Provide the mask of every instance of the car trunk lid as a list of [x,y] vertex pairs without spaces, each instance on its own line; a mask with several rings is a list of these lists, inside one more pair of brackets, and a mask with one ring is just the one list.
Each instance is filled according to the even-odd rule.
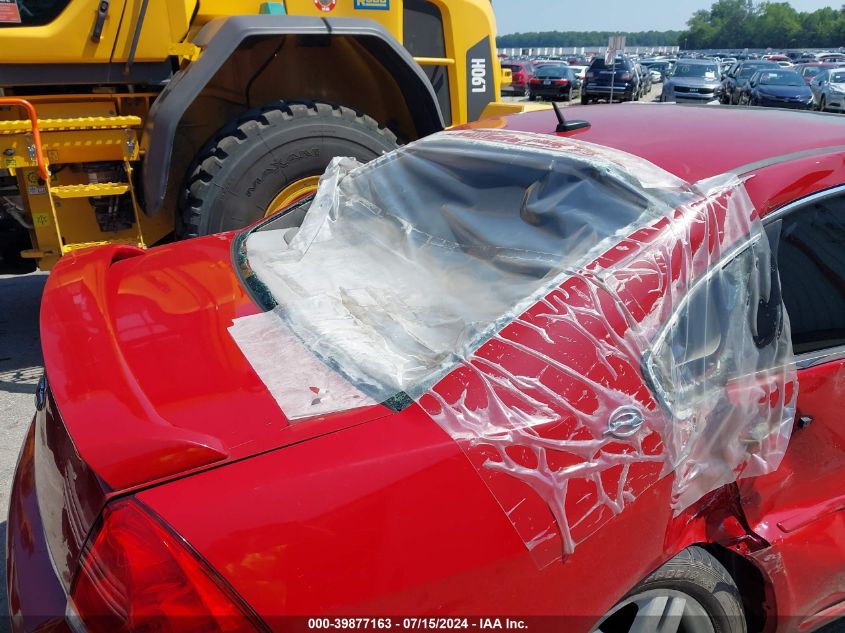
[[56,267],[45,288],[41,317],[41,332],[46,371],[61,419],[78,454],[110,491],[124,491],[298,442],[390,414],[388,408],[378,405],[306,419],[292,425],[227,332],[234,319],[259,312],[237,278],[230,262],[231,236],[217,236],[145,252],[132,247],[110,246],[69,255]]

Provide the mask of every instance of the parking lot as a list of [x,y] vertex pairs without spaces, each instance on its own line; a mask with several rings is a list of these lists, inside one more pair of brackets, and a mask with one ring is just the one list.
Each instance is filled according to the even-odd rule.
[[[0,349],[0,510],[2,518],[0,525],[0,536],[5,542],[7,512],[11,482],[17,457],[33,411],[33,399],[34,387],[42,371],[42,364],[38,331],[38,318],[40,299],[47,276],[44,272],[20,276],[0,275],[0,339],[3,343]],[[0,610],[6,611],[5,578],[5,560],[0,568],[3,581],[0,593]],[[6,618],[0,618],[0,632],[8,629]]]

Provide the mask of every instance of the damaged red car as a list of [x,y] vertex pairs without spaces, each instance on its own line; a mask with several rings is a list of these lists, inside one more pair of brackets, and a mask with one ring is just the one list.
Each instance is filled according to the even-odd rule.
[[[40,313],[45,375],[37,387],[35,415],[17,465],[8,523],[7,584],[14,631],[278,631],[355,627],[403,629],[436,626],[479,629],[482,617],[510,618],[531,630],[713,632],[813,630],[845,613],[845,442],[838,412],[845,403],[845,121],[817,114],[645,105],[577,108],[578,121],[558,121],[552,111],[529,113],[431,136],[362,166],[347,158],[334,161],[314,194],[246,230],[151,249],[111,246],[66,255],[48,279]],[[711,129],[723,130],[737,142],[729,153]]]

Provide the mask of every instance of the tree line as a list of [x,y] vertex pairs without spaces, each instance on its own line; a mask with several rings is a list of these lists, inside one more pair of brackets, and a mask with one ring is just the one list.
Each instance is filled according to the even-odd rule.
[[751,0],[717,0],[710,9],[697,11],[687,23],[688,29],[680,34],[678,44],[690,49],[730,48],[769,48],[778,49],[801,48],[832,48],[845,45],[845,8],[835,9],[828,7],[809,12],[799,12],[786,2],[766,2],[756,3]]
[[680,31],[652,31],[629,33],[622,33],[607,31],[550,31],[548,32],[530,32],[505,35],[497,37],[497,46],[501,48],[546,47],[596,47],[607,46],[609,37],[618,34],[626,35],[626,45],[631,46],[640,46],[644,47],[676,44]]
[[769,48],[776,49],[805,48],[836,48],[845,45],[845,5],[839,9],[829,7],[800,13],[787,2],[743,0],[718,0],[708,9],[697,11],[687,23],[687,29],[683,31],[650,31],[625,33],[597,31],[558,31],[504,35],[497,38],[498,46],[507,48],[532,47],[595,47],[606,46],[610,35],[627,35],[627,46],[641,46],[678,45],[688,50],[717,49]]

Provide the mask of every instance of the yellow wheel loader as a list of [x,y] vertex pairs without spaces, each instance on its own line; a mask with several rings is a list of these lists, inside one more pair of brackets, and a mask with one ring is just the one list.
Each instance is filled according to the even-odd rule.
[[124,243],[149,246],[168,239],[198,236],[242,227],[313,191],[330,159],[341,154],[366,161],[405,143],[449,126],[477,119],[490,105],[498,114],[510,108],[497,102],[503,78],[495,51],[495,22],[490,0],[285,0],[279,3],[250,0],[0,0],[0,257],[22,269],[48,269],[65,253],[101,243]]

